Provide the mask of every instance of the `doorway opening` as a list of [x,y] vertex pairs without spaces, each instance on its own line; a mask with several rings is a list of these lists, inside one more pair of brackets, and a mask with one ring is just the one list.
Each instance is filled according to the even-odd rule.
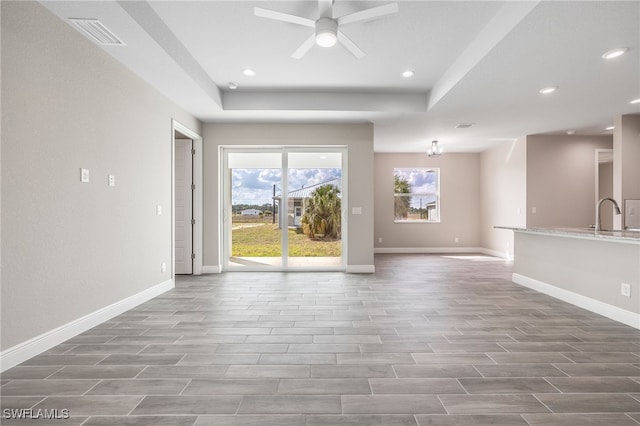
[[339,147],[303,147],[253,148],[222,147],[223,166],[222,181],[223,189],[223,270],[345,270],[345,242],[341,237],[346,230],[346,172],[345,165],[346,149]]
[[172,159],[173,213],[172,240],[173,247],[172,254],[173,274],[190,274],[197,275],[202,274],[202,137],[174,120],[172,124],[172,141],[173,151]]

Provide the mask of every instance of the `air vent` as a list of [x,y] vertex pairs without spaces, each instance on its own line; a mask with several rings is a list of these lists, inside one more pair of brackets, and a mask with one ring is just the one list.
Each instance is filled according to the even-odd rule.
[[461,123],[457,125],[456,124],[456,128],[461,129],[465,129],[469,128],[473,126],[473,123]]
[[125,46],[125,43],[109,30],[106,26],[96,19],[91,19],[69,18],[70,21],[82,32],[101,45],[110,46]]

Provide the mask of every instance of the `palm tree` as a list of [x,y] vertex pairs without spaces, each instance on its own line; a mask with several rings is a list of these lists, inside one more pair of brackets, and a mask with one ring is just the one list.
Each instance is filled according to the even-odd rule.
[[326,184],[320,186],[313,191],[310,198],[305,199],[305,209],[301,221],[303,231],[309,238],[316,239],[324,239],[328,240],[341,238],[341,198],[339,197],[340,191],[337,186],[330,184]]
[[[411,196],[394,196],[394,217],[397,219],[407,219],[411,200]],[[409,194],[411,191],[411,186],[408,180],[401,178],[397,175],[394,175],[394,194]]]

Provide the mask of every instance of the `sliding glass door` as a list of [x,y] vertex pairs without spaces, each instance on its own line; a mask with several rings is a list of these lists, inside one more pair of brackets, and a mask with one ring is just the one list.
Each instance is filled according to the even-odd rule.
[[224,270],[344,270],[342,233],[347,225],[344,221],[346,205],[345,174],[342,166],[344,153],[342,149],[320,147],[308,148],[223,148],[223,173],[224,243]]

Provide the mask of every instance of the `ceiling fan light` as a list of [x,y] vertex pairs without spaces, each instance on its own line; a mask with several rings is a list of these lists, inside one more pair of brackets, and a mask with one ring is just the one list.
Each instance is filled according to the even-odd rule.
[[315,38],[316,44],[322,47],[330,47],[335,45],[337,41],[337,23],[334,19],[328,18],[320,18],[316,23],[316,36]]
[[322,32],[317,34],[316,35],[316,44],[322,47],[331,47],[335,45],[337,41],[337,39],[336,35],[335,35],[330,32]]

